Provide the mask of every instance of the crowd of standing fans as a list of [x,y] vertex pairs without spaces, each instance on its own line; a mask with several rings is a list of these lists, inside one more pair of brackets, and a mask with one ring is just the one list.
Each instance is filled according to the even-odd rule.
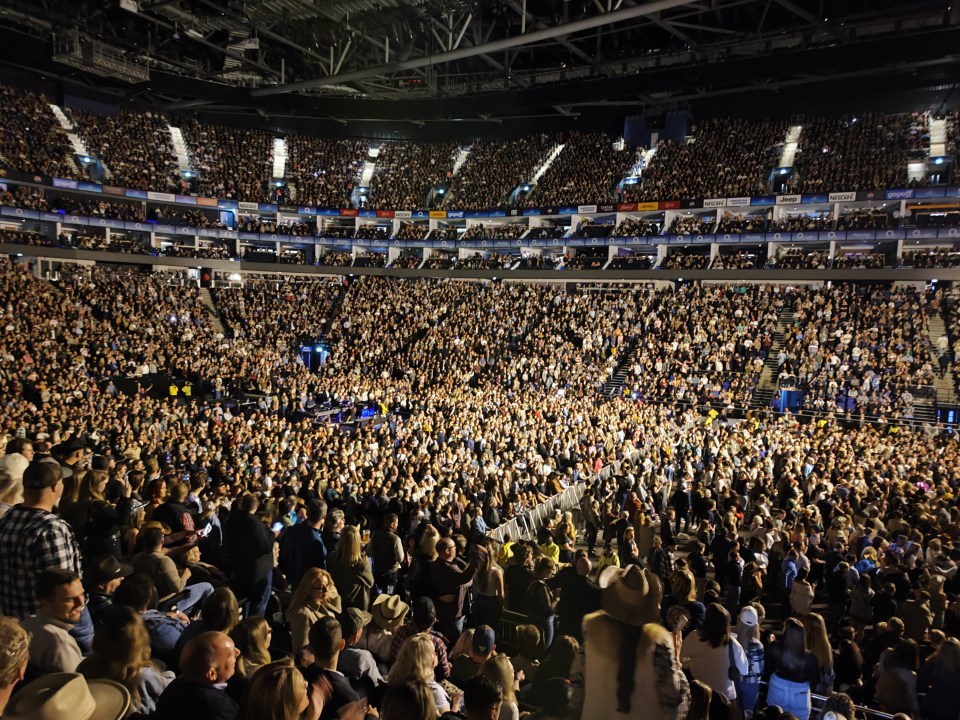
[[[444,204],[451,209],[480,209],[508,205],[510,193],[528,183],[560,143],[564,147],[533,188],[519,193],[515,202],[527,206],[612,203],[618,184],[638,166],[636,150],[617,150],[606,134],[573,132],[568,135],[541,134],[507,141],[477,140],[470,146],[462,167],[453,175],[458,146],[455,142],[385,143],[376,160],[366,204],[376,209],[422,209],[431,188],[445,188]],[[661,140],[636,184],[624,186],[619,195],[624,202],[767,195],[771,171],[779,164],[788,128],[787,121],[713,118],[693,123],[685,140]],[[912,156],[925,152],[929,143],[929,113],[870,114],[803,118],[793,173],[786,176],[785,194],[875,190],[908,186],[907,165]],[[88,151],[106,165],[106,184],[162,191],[185,189],[190,183],[179,176],[167,117],[157,112],[122,110],[111,117],[69,108],[69,116]],[[198,173],[196,190],[203,194],[254,202],[277,201],[276,189],[271,187],[274,134],[264,130],[215,126],[191,117],[179,123],[187,145],[190,168]],[[352,192],[360,180],[370,146],[366,141],[290,134],[285,139],[288,154],[280,197],[300,205],[353,208]],[[11,168],[72,179],[84,175],[65,132],[43,95],[2,86],[0,156]],[[947,113],[947,151],[956,144],[957,112]]]
[[907,186],[907,151],[911,143],[914,116],[908,115],[887,115],[875,113],[868,113],[856,117],[848,115],[832,118],[817,118],[804,125],[796,158],[795,170],[796,176],[790,187],[791,192],[809,193],[837,191],[864,191]]
[[[809,425],[761,414],[738,423],[696,411],[703,401],[745,407],[783,307],[795,308],[796,352],[807,362],[858,357],[861,388],[880,367],[894,380],[924,376],[917,362],[927,295],[845,285],[808,291],[770,286],[687,286],[675,292],[642,287],[584,286],[573,292],[545,285],[358,279],[349,284],[268,279],[215,295],[230,332],[215,331],[195,289],[150,273],[65,267],[52,285],[5,260],[0,288],[7,342],[0,373],[6,397],[0,478],[0,693],[4,718],[65,717],[64,706],[96,707],[97,718],[343,720],[372,717],[430,720],[452,711],[467,719],[513,717],[529,709],[543,720],[606,717],[811,717],[811,694],[829,696],[821,711],[854,720],[855,702],[917,719],[954,720],[960,657],[955,484],[960,448],[955,434],[825,420]],[[490,539],[488,530],[528,514],[547,498],[578,486],[583,493],[569,513],[549,514],[533,537]],[[346,428],[310,416],[312,403],[373,406],[381,420]],[[331,355],[318,374],[298,363],[299,338],[323,334]],[[215,374],[210,393],[172,396],[147,384]],[[624,362],[631,373],[623,394],[601,395],[604,381]],[[837,364],[825,377],[849,377]]]

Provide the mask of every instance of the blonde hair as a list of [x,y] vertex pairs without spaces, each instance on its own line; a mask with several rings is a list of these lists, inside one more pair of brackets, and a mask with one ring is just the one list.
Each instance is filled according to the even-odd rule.
[[464,654],[469,655],[472,645],[473,638],[475,634],[475,628],[469,628],[462,633],[455,644],[450,650],[449,655],[451,659],[459,655]]
[[673,573],[670,580],[671,594],[676,602],[681,603],[692,602],[696,600],[696,585],[695,580],[691,572],[685,569],[679,569]]
[[300,708],[307,692],[306,683],[303,676],[290,659],[286,659],[265,665],[254,673],[246,688],[236,716],[236,720],[290,720],[300,717]]
[[802,618],[806,648],[816,656],[820,670],[824,671],[832,667],[833,663],[832,649],[823,617],[817,613],[810,613]]
[[420,542],[419,548],[420,552],[435,560],[438,555],[436,548],[437,544],[440,539],[439,531],[431,525],[427,525]]
[[78,502],[87,502],[95,500],[103,500],[105,495],[96,488],[102,483],[105,483],[109,478],[108,472],[100,470],[91,470],[85,473],[79,485],[78,498]]
[[291,616],[310,601],[314,585],[320,584],[324,580],[329,588],[327,596],[331,596],[330,589],[334,589],[335,587],[332,577],[326,570],[318,568],[310,568],[304,575],[292,596],[288,608],[288,616]]
[[15,619],[0,616],[0,689],[10,687],[18,680],[21,670],[25,668],[28,659],[31,636]]
[[492,680],[501,683],[503,690],[503,701],[507,703],[516,703],[516,698],[514,682],[515,678],[515,670],[508,656],[504,654],[497,654],[485,661],[480,670],[480,674]]
[[352,567],[357,566],[364,562],[363,551],[363,547],[361,541],[360,533],[357,527],[352,525],[347,525],[343,530],[336,549],[332,555],[331,559],[337,561],[342,562]]
[[77,670],[88,679],[110,679],[123,685],[130,691],[133,708],[140,704],[139,682],[143,669],[152,666],[150,639],[145,625],[139,614],[130,607],[115,604],[107,611],[107,615],[96,631],[93,639],[92,653]]
[[237,670],[239,674],[248,679],[260,668],[270,663],[269,644],[271,629],[266,619],[261,616],[257,616],[244,619],[231,631],[230,636],[240,654],[237,659]]
[[435,649],[433,639],[427,633],[418,633],[406,639],[400,647],[396,660],[389,674],[389,684],[394,685],[410,682],[419,683],[428,683],[434,679],[434,670],[436,659]]

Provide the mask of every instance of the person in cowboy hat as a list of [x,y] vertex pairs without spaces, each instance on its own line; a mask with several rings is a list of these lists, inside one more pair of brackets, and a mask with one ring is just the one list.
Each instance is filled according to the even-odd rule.
[[401,600],[398,595],[391,595],[381,594],[374,601],[370,610],[372,621],[366,628],[356,646],[369,650],[380,662],[386,662],[390,655],[390,650],[395,632],[403,623],[409,610],[409,605]]
[[121,561],[112,555],[101,555],[91,562],[84,580],[84,585],[89,595],[87,603],[91,616],[95,626],[99,625],[103,615],[112,605],[112,597],[125,578],[133,574],[133,566],[129,563]]
[[130,694],[124,686],[109,680],[86,680],[82,675],[74,673],[54,673],[36,680],[23,687],[11,700],[4,711],[3,720],[119,720],[126,715],[130,704]]
[[666,720],[685,716],[689,701],[689,685],[680,668],[679,653],[680,632],[676,630],[673,636],[657,622],[662,592],[659,580],[655,574],[631,564],[628,568],[607,567],[599,576],[598,583],[601,590],[601,610],[584,618],[583,625],[586,657],[583,720],[607,716],[633,718],[660,718]]

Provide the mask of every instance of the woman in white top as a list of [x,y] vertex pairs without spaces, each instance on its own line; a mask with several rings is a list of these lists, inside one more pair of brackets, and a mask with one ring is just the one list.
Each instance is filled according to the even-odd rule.
[[685,666],[689,660],[689,666],[693,677],[710,687],[713,692],[722,694],[733,702],[737,697],[734,681],[730,677],[731,662],[742,676],[747,674],[749,669],[747,658],[741,645],[730,633],[730,618],[726,610],[722,605],[715,603],[707,607],[703,623],[699,631],[687,638],[683,644],[682,655]]

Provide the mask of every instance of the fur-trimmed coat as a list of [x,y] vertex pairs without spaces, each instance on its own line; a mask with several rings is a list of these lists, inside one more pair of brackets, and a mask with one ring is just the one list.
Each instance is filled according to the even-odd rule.
[[619,645],[623,634],[623,625],[605,612],[601,611],[585,616],[583,623],[585,646],[585,692],[582,719],[587,720],[602,718],[613,720],[625,718],[632,720],[685,720],[689,706],[690,691],[688,683],[676,658],[672,635],[662,625],[650,623],[643,626],[637,648],[637,663],[634,675],[635,685],[630,700],[630,711],[625,714],[617,711],[617,685]]

